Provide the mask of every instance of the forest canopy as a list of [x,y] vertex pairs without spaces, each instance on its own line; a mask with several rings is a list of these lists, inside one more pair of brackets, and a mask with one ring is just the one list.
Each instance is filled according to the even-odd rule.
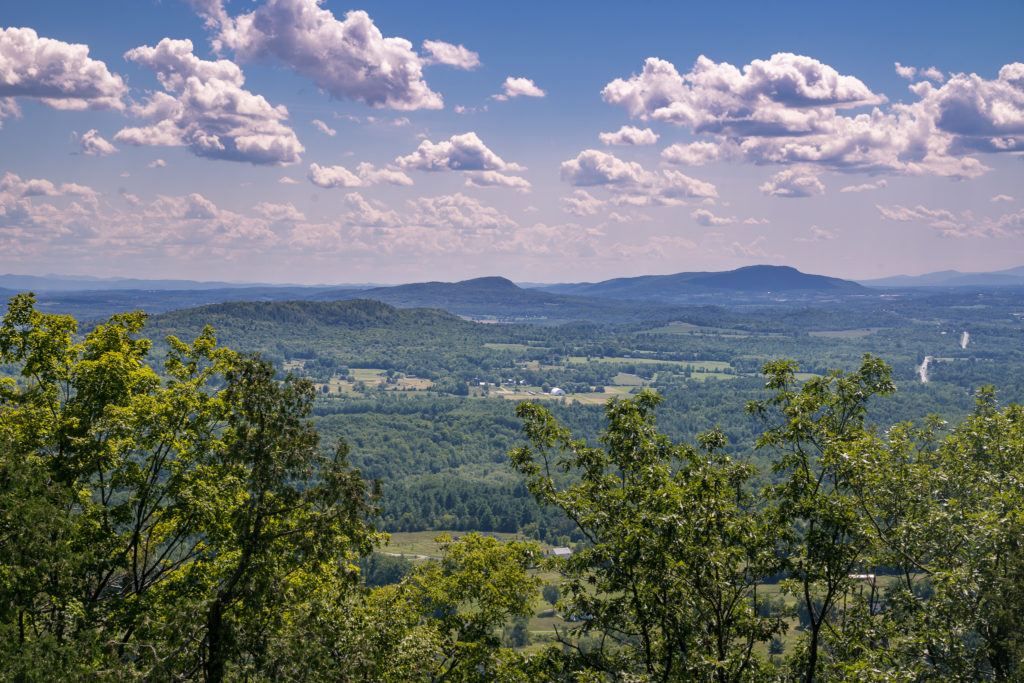
[[[801,382],[794,362],[774,361],[764,366],[766,395],[745,408],[763,426],[758,446],[771,464],[770,476],[726,453],[723,432],[710,429],[689,445],[665,438],[654,422],[659,396],[647,391],[606,403],[603,436],[593,445],[574,436],[540,403],[522,402],[517,410],[527,437],[509,458],[538,504],[559,510],[583,539],[570,557],[542,559],[539,545],[471,534],[443,541],[441,558],[404,568],[382,585],[369,585],[360,569],[386,538],[374,526],[379,487],[350,466],[345,442],[326,450],[309,419],[316,391],[307,379],[278,376],[269,362],[220,347],[209,327],[189,343],[169,336],[161,369],[150,366],[144,313],[120,314],[82,335],[71,317],[38,312],[30,295],[12,298],[0,329],[0,361],[16,373],[0,382],[0,676],[6,679],[87,678],[113,679],[484,680],[1016,680],[1024,657],[1024,547],[1024,408],[999,406],[991,389],[979,392],[973,414],[951,429],[937,420],[878,429],[868,409],[895,388],[886,363],[869,355],[850,373],[835,371]],[[524,650],[523,620],[536,610],[543,581],[538,570],[559,576],[555,604],[574,624],[546,646]]]

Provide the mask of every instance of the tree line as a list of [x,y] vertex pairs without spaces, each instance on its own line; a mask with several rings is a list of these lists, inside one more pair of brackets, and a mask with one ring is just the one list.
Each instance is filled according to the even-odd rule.
[[[756,445],[772,465],[773,478],[762,484],[755,467],[728,454],[724,433],[714,428],[683,444],[663,436],[654,419],[660,397],[650,392],[607,403],[599,440],[580,440],[544,405],[523,402],[516,410],[529,444],[510,451],[511,464],[537,502],[563,516],[582,539],[571,558],[543,559],[537,545],[472,535],[444,543],[442,559],[410,567],[370,559],[385,537],[373,526],[380,487],[350,466],[346,444],[325,451],[309,419],[315,392],[309,380],[278,377],[269,362],[220,347],[209,328],[187,343],[171,336],[161,373],[149,365],[143,313],[119,314],[80,337],[71,317],[40,313],[28,295],[12,298],[0,329],[0,361],[19,370],[0,384],[0,677],[18,680],[73,678],[172,680],[596,681],[603,680],[1017,680],[1024,657],[1024,547],[1024,408],[999,406],[991,389],[979,392],[973,414],[951,429],[937,419],[873,428],[867,409],[895,389],[889,367],[865,355],[858,369],[798,382],[795,362],[775,360],[764,367],[768,397],[750,400],[744,409],[763,426]],[[540,651],[515,650],[540,588],[537,568],[561,573],[557,607],[574,624]]]

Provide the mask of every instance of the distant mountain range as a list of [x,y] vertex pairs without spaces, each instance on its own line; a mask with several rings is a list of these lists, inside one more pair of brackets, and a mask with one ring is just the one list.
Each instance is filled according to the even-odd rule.
[[760,265],[719,272],[685,272],[669,275],[618,278],[594,283],[540,285],[545,292],[622,299],[651,299],[675,302],[697,296],[723,292],[752,294],[762,296],[777,294],[811,293],[819,295],[864,293],[867,289],[856,282],[818,275],[805,274],[791,267]]
[[961,272],[954,270],[939,271],[917,276],[910,276],[902,275],[891,277],[860,281],[861,284],[871,287],[900,288],[932,287],[945,288],[974,287],[1017,287],[1024,286],[1024,266],[999,271],[987,272]]
[[7,298],[20,291],[36,291],[40,311],[68,313],[81,320],[103,319],[114,313],[140,308],[151,314],[233,301],[332,301],[371,299],[402,308],[437,308],[474,320],[555,324],[576,321],[608,321],[631,322],[676,317],[683,306],[795,306],[871,300],[895,292],[903,296],[930,295],[943,288],[983,288],[1024,286],[1024,267],[993,273],[972,274],[949,271],[914,277],[902,276],[858,283],[849,280],[804,273],[790,267],[761,265],[720,272],[691,272],[612,279],[596,282],[520,286],[503,277],[486,277],[456,282],[432,282],[385,286],[350,285],[342,286],[252,285],[166,280],[97,279],[0,275],[0,297]]
[[296,289],[316,289],[345,287],[352,288],[369,288],[377,285],[353,285],[309,286],[286,284],[246,283],[235,283],[216,281],[200,281],[169,279],[104,278],[88,276],[71,276],[49,275],[43,276],[4,274],[0,276],[0,289],[21,291],[52,292],[66,291],[133,290],[185,291],[198,290],[283,288]]

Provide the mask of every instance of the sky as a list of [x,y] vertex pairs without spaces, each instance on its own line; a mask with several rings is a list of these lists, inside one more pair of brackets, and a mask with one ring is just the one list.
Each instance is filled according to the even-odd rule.
[[520,282],[569,282],[770,264],[858,280],[943,270],[990,271],[1024,264],[1024,2],[666,2],[393,2],[352,5],[334,0],[37,0],[6,3],[0,15],[0,273],[320,284],[449,281],[496,275]]

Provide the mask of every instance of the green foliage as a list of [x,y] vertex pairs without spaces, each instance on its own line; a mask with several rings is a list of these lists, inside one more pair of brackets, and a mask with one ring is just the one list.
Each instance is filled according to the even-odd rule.
[[[514,467],[526,476],[528,487],[540,503],[560,507],[578,526],[588,541],[586,548],[555,564],[566,578],[561,585],[564,610],[578,620],[575,636],[597,635],[596,646],[585,649],[567,638],[576,666],[611,673],[631,672],[657,679],[735,680],[761,668],[753,647],[784,630],[780,618],[760,615],[756,608],[758,584],[775,571],[773,520],[762,515],[743,487],[754,471],[719,452],[725,441],[720,432],[712,431],[699,437],[699,447],[673,444],[656,430],[652,411],[661,399],[645,391],[632,400],[609,401],[606,411],[608,426],[601,438],[603,448],[590,447],[560,426],[548,410],[535,403],[522,403],[518,410],[533,446],[510,452]],[[551,474],[556,470],[576,472],[579,482],[559,488]]]
[[[12,298],[0,330],[0,360],[20,366],[20,378],[0,384],[0,658],[4,677],[32,677],[43,671],[93,671],[132,677],[202,676],[210,680],[275,669],[279,642],[295,636],[292,612],[312,591],[345,591],[359,576],[346,559],[368,551],[378,538],[366,521],[372,494],[358,472],[347,468],[344,447],[326,458],[307,420],[314,390],[306,380],[274,381],[270,365],[217,347],[209,328],[190,345],[170,337],[163,379],[144,362],[150,342],[137,337],[146,319],[142,313],[119,314],[75,342],[76,324],[68,317],[38,313],[29,295]],[[226,383],[223,391],[211,391],[214,381]]]
[[[72,318],[38,312],[30,295],[12,298],[0,331],[0,586],[0,679],[107,678],[436,681],[635,680],[1020,680],[1024,658],[1024,408],[1000,408],[991,389],[980,390],[972,414],[951,430],[927,411],[959,416],[982,378],[991,377],[1013,398],[1020,396],[1018,323],[1001,319],[1016,300],[995,296],[956,319],[972,324],[972,347],[937,333],[955,307],[914,300],[851,313],[860,328],[882,319],[891,329],[811,338],[802,327],[840,329],[852,319],[838,310],[800,309],[739,315],[714,308],[694,309],[692,326],[535,328],[473,325],[442,313],[400,311],[377,303],[232,305],[166,316],[160,327],[190,329],[191,344],[168,336],[159,371],[149,365],[144,313],[120,314],[80,335]],[[519,376],[536,385],[602,384],[609,372],[642,372],[666,399],[644,390],[604,407],[529,403],[517,407],[530,446],[511,450],[513,474],[500,455],[518,440],[512,404],[490,399],[366,390],[359,398],[318,397],[310,380],[278,376],[268,362],[219,347],[202,316],[214,317],[236,344],[250,343],[317,376],[370,367],[433,378],[454,390],[471,382]],[[358,445],[357,464],[386,481],[383,520],[391,528],[519,529],[576,550],[570,559],[540,561],[537,546],[472,535],[445,543],[441,560],[416,564],[372,551],[382,539],[369,523],[379,494],[350,464],[346,446],[324,448],[309,419],[315,402],[319,429]],[[526,652],[539,564],[564,576],[542,592],[572,623],[553,647]],[[805,382],[794,361],[769,361],[766,382],[739,375],[779,353],[800,356],[817,376]],[[867,355],[852,372],[830,371],[866,348],[893,353],[896,370]],[[931,384],[920,384],[914,366],[939,345]],[[693,382],[697,363],[714,361],[727,379]],[[566,363],[567,357],[613,355],[606,363]]]

